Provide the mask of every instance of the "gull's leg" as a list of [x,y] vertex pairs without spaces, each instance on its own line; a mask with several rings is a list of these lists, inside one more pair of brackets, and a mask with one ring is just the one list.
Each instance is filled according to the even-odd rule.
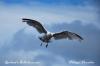
[[42,46],[42,43],[39,45]]
[[48,42],[46,45],[46,49],[48,46]]

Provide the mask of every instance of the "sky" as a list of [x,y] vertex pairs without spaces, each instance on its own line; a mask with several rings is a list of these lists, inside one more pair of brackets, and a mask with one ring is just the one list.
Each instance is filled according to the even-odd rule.
[[[99,60],[100,55],[99,51],[100,51],[99,45],[100,47],[100,40],[99,42],[100,36],[100,31],[99,12],[100,14],[99,5],[99,0],[0,0],[0,65],[3,66],[12,66],[10,65],[17,66],[61,66],[100,66],[100,58]],[[69,31],[74,32],[82,36],[84,39],[81,43],[77,41],[65,40],[67,39],[61,40],[53,41],[49,44],[48,48],[45,48],[45,45],[41,46],[40,45],[41,41],[38,39],[39,33],[32,27],[31,27],[24,23],[22,23],[22,18],[27,18],[34,19],[42,23],[48,31],[53,32],[59,32],[65,30]],[[36,62],[40,62],[37,64],[5,64],[5,61],[18,61],[20,60],[27,60]],[[84,60],[88,62],[91,61],[96,63],[93,64],[81,64],[83,63],[78,64],[70,63],[68,62],[72,60],[79,61],[84,61]]]

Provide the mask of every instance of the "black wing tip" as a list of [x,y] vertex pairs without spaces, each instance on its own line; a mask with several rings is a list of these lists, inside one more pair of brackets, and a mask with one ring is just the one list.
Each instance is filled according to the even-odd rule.
[[26,22],[30,20],[32,20],[27,18],[22,18],[22,22]]
[[83,41],[84,40],[81,36],[80,39],[80,41]]
[[83,40],[84,40],[83,37],[79,36],[80,39]]
[[82,40],[84,40],[83,37],[79,36],[81,35],[76,34],[74,34]]
[[23,23],[24,22],[31,21],[36,21],[37,23],[37,21],[32,19],[26,18],[22,18]]
[[22,18],[22,20],[32,20],[30,19],[26,18]]

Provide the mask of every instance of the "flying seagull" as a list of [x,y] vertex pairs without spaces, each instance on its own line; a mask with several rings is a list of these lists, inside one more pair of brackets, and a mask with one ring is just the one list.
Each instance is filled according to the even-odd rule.
[[[83,38],[77,34],[72,32],[67,31],[63,31],[58,33],[52,33],[48,31],[43,27],[41,23],[35,20],[24,18],[23,17],[22,22],[26,22],[28,25],[33,27],[37,29],[36,30],[41,34],[43,34],[43,35],[38,37],[41,41],[46,44],[46,49],[48,47],[48,43],[50,43],[52,38],[56,39],[54,40],[67,39],[72,40],[76,39],[80,41],[84,39]],[[41,42],[41,47],[42,45],[42,44]]]

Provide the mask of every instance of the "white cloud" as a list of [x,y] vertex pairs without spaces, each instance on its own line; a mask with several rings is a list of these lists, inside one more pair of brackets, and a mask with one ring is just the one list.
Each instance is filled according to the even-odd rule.
[[12,23],[12,18],[15,22],[14,18],[15,19],[18,21],[18,19],[20,19],[22,17],[30,18],[38,20],[44,23],[53,23],[57,22],[55,23],[62,22],[67,22],[67,23],[71,22],[75,20],[80,20],[84,23],[91,23],[95,21],[97,21],[98,12],[97,14],[98,9],[92,6],[66,6],[64,5],[60,6],[62,5],[58,6],[51,6],[53,5],[49,6],[44,6],[46,5],[40,6],[41,5],[37,6],[33,5],[34,6],[30,5],[32,6],[18,5],[11,5],[13,6],[9,5],[10,6],[5,5],[1,5],[0,9],[1,11],[1,13],[0,13],[2,16],[0,18],[2,18],[3,21],[10,20],[11,20]]
[[[13,61],[24,60],[24,61],[30,61],[30,62],[40,62],[38,64],[29,64],[29,66],[35,65],[35,66],[46,66],[50,64],[50,66],[54,66],[55,65],[58,66],[58,65],[66,66],[67,65],[65,59],[62,57],[51,52],[50,51],[45,51],[45,50],[33,50],[33,51],[24,51],[25,50],[15,51],[13,50],[8,53],[7,57],[5,57],[5,60],[7,60],[7,61],[12,61],[13,60]],[[48,57],[48,59],[45,59],[46,57]],[[25,64],[23,64],[21,66],[24,66]],[[44,57],[42,58],[42,56]],[[56,61],[54,62],[54,60]],[[51,57],[49,58],[49,57]],[[51,61],[50,61],[51,60]],[[26,65],[27,65],[27,64]]]
[[[9,52],[8,52],[6,57],[3,59],[4,61],[2,61],[3,63],[5,60],[9,61],[21,61],[19,60],[25,61],[36,62],[40,62],[36,64],[20,64],[15,66],[20,66],[18,65],[23,66],[28,66],[26,65],[31,66],[35,66],[33,65],[38,66],[76,66],[78,65],[76,64],[69,64],[68,61],[70,60],[67,60],[63,57],[62,56],[46,50],[37,50],[27,51],[23,50],[15,51],[17,50],[13,50]],[[83,65],[87,66],[91,66],[87,64],[80,64],[78,66],[85,66]],[[46,58],[48,59],[45,59]]]

